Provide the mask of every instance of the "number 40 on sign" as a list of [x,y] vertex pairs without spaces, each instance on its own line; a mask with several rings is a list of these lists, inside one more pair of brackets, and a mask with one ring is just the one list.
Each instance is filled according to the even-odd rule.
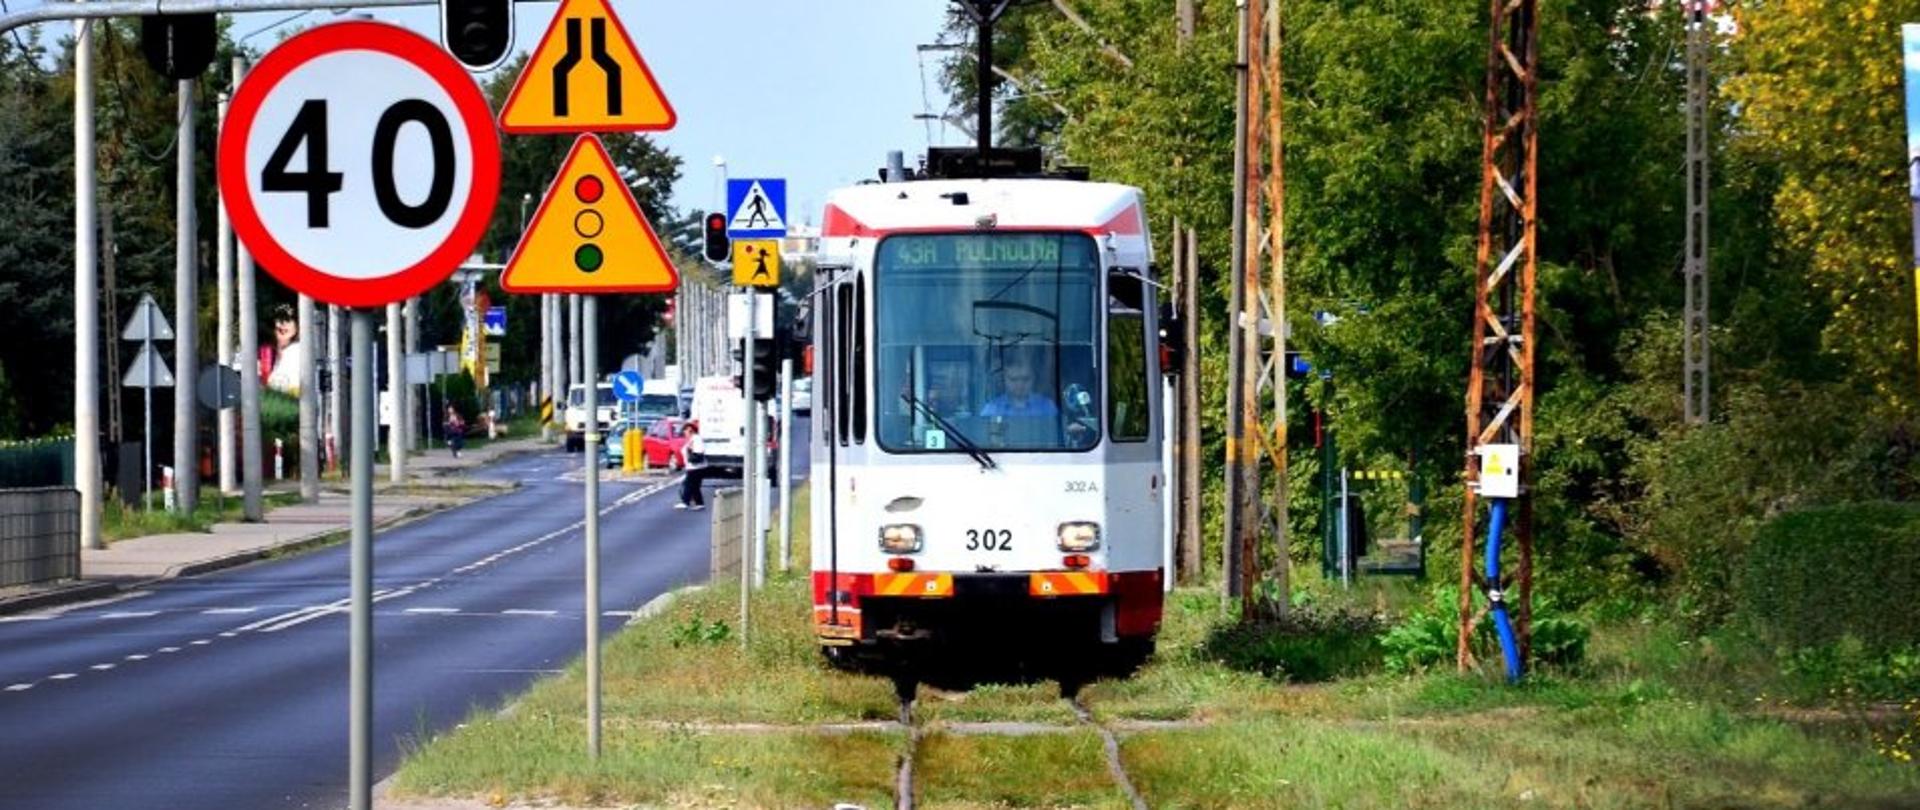
[[469,255],[485,231],[499,193],[499,143],[487,103],[468,73],[435,43],[394,25],[357,21],[320,26],[298,35],[271,50],[236,89],[219,141],[220,185],[237,235],[268,271],[288,286],[321,301],[344,306],[377,306],[409,298],[444,280]]

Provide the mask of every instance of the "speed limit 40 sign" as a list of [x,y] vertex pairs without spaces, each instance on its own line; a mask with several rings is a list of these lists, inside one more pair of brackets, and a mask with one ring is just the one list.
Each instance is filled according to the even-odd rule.
[[367,307],[396,302],[421,293],[451,274],[481,240],[498,199],[499,141],[486,100],[465,70],[435,43],[400,27],[354,20],[317,27],[289,39],[268,53],[234,93],[219,142],[219,185],[236,234],[265,269],[289,287],[332,305]]

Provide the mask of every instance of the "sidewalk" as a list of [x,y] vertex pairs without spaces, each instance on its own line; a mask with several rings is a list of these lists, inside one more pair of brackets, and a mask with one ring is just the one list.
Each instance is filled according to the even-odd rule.
[[[324,482],[318,503],[300,503],[267,510],[262,523],[215,523],[210,532],[165,534],[123,539],[101,550],[82,549],[80,580],[0,590],[0,615],[108,596],[122,589],[159,579],[190,576],[331,543],[350,530],[351,504],[345,482]],[[373,518],[377,528],[514,489],[518,484],[465,477],[463,473],[499,459],[548,447],[536,438],[494,441],[462,453],[456,460],[443,448],[408,458],[408,481],[397,486],[389,482],[384,464],[376,469]],[[276,482],[276,490],[287,482]]]

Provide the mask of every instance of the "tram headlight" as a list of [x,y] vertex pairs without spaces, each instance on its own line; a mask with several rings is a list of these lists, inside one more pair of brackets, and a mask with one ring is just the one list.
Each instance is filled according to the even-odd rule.
[[881,527],[879,533],[879,544],[882,551],[891,554],[909,554],[919,552],[923,546],[923,533],[920,527],[914,524],[892,524]]
[[1057,543],[1059,550],[1066,552],[1089,552],[1099,549],[1101,542],[1101,532],[1099,524],[1086,521],[1075,521],[1060,523],[1057,530]]

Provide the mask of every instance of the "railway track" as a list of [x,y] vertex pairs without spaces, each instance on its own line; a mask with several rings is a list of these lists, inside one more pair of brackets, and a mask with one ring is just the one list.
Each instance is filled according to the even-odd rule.
[[[1094,730],[1102,739],[1107,770],[1114,783],[1126,797],[1133,810],[1149,810],[1149,806],[1134,785],[1121,757],[1118,737],[1113,730],[1095,718],[1082,695],[1061,698],[1070,707],[1080,726]],[[899,759],[895,783],[895,810],[912,810],[915,806],[915,764],[928,729],[925,724],[917,720],[913,711],[914,700],[902,697],[899,701],[898,722],[908,733],[907,747]],[[1055,727],[1038,724],[1013,723],[1007,726],[1010,730],[1031,724],[1035,730],[1054,731]]]

